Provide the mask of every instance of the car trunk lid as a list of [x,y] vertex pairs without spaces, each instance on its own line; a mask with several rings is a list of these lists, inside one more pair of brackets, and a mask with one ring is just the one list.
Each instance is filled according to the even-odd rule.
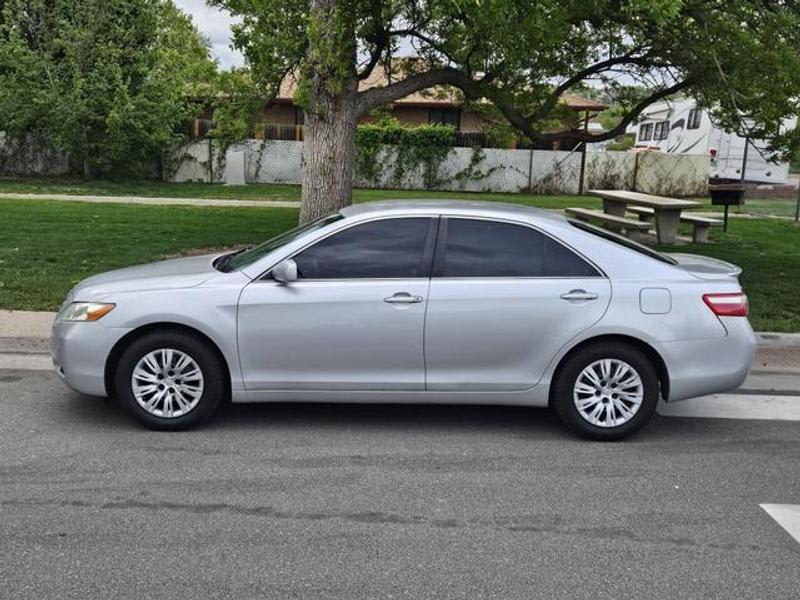
[[699,278],[706,279],[718,279],[722,277],[727,277],[736,278],[741,274],[742,270],[739,266],[717,259],[705,256],[699,255],[680,253],[666,253],[666,256],[676,261],[676,266],[686,271]]

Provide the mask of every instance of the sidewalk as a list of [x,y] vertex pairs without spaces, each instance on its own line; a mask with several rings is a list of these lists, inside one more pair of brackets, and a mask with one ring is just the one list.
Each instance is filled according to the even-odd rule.
[[225,199],[191,198],[162,197],[124,196],[106,196],[48,193],[0,193],[0,199],[33,200],[39,201],[44,200],[101,203],[157,205],[236,207],[251,207],[272,208],[279,207],[300,208],[300,202],[294,201],[247,200]]

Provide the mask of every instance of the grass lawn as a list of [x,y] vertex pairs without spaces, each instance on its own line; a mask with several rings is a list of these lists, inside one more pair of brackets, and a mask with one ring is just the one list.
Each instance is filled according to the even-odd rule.
[[[0,178],[0,193],[51,193],[80,195],[231,199],[274,201],[300,201],[300,189],[299,185],[253,184],[238,186],[226,186],[222,184],[187,183],[172,183],[146,180],[140,181],[132,180],[114,181],[74,178],[40,177],[36,178]],[[599,208],[599,201],[595,198],[576,196],[545,196],[526,194],[485,193],[463,192],[367,189],[355,189],[354,202],[364,202],[391,199],[450,198],[518,203],[547,208],[563,208],[571,206]],[[731,209],[732,214],[740,213],[761,216],[794,217],[795,199],[747,199],[744,207]],[[703,209],[721,212],[723,207],[711,207],[709,198],[695,198],[708,205]]]
[[663,247],[657,249],[667,252],[680,252],[700,254],[718,258],[741,266],[743,270],[740,280],[750,302],[750,318],[754,328],[759,331],[800,332],[800,303],[796,300],[800,289],[800,227],[788,220],[768,219],[739,219],[730,219],[728,234],[712,228],[711,238],[713,243]]
[[258,243],[296,225],[299,210],[291,208],[204,208],[33,201],[0,200],[0,309],[56,310],[69,289],[80,280],[90,275],[115,268],[148,262],[194,249]]
[[[34,201],[0,200],[0,309],[56,310],[70,286],[89,275],[110,269],[154,260],[195,249],[257,243],[296,225],[297,210],[290,208],[205,208]],[[751,318],[755,328],[764,331],[800,331],[800,304],[796,301],[800,287],[800,228],[789,221],[773,219],[732,219],[729,233],[713,231],[712,244],[671,247],[664,250],[706,254],[743,266],[742,282],[751,300]],[[548,207],[573,204],[573,199],[495,194],[490,196]]]
[[[796,199],[747,199],[746,197],[744,206],[732,208],[730,214],[742,213],[757,216],[774,216],[794,218],[796,209]],[[723,207],[714,207],[714,209],[722,212]]]

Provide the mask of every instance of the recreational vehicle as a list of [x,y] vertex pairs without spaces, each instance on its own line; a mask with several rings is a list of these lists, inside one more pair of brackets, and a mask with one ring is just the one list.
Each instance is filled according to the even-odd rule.
[[[636,141],[634,148],[642,150],[646,149],[677,154],[708,154],[710,161],[710,177],[741,180],[745,153],[745,138],[723,130],[713,123],[708,113],[692,99],[681,100],[661,102],[650,106],[642,114],[642,121],[635,127]],[[746,182],[777,184],[785,184],[788,177],[789,166],[787,162],[773,162],[763,140],[749,140],[744,178]],[[793,122],[786,125],[793,127]]]

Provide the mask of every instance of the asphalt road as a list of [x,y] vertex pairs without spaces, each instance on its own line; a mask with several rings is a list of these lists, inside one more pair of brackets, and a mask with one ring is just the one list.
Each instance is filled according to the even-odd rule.
[[661,418],[629,441],[609,445],[572,439],[546,410],[517,408],[294,405],[230,406],[206,429],[177,434],[141,430],[115,404],[72,394],[50,372],[0,370],[0,598],[271,598],[473,598],[800,599],[800,545],[758,506],[762,503],[800,503],[800,421]]

